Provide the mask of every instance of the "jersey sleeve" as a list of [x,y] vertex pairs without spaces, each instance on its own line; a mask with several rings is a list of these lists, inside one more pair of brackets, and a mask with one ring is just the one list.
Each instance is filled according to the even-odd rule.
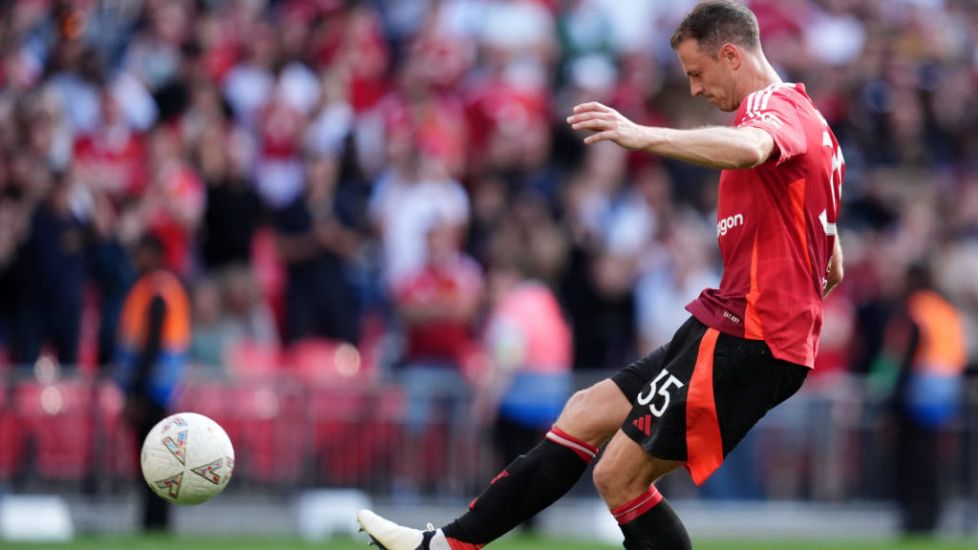
[[779,90],[758,92],[748,97],[743,117],[736,127],[752,127],[761,129],[771,134],[777,149],[777,155],[773,158],[778,166],[795,156],[806,153],[807,144],[805,133],[794,105]]

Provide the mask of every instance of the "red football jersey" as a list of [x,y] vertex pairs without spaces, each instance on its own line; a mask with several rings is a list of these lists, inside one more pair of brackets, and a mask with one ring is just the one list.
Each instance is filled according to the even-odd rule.
[[814,366],[822,320],[822,299],[835,237],[844,171],[844,160],[836,138],[800,84],[779,83],[748,95],[737,110],[735,122],[736,127],[755,127],[767,131],[775,141],[775,151],[767,162],[754,168],[722,171],[719,184],[717,235],[723,261],[723,273],[719,289],[708,289],[686,307],[701,322],[724,333],[744,338],[764,340],[777,358],[810,367]]
[[[396,301],[401,305],[434,304],[440,302],[457,301],[460,296],[482,294],[484,287],[484,279],[480,268],[473,259],[461,254],[456,261],[440,266],[428,265],[403,281],[396,290]],[[412,324],[406,328],[406,358],[408,362],[453,362],[461,364],[475,342],[470,321],[453,318],[446,312],[446,316]]]

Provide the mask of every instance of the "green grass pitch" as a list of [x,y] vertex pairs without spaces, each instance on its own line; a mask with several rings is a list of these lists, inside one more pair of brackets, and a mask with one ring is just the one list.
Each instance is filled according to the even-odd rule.
[[[0,542],[0,549],[47,550],[207,550],[221,549],[236,550],[298,550],[315,548],[323,550],[368,550],[364,541],[344,539],[323,543],[311,543],[296,539],[242,538],[126,537],[82,537],[69,544],[33,544]],[[909,550],[974,550],[978,545],[975,541],[903,540],[897,541],[815,541],[771,540],[759,541],[746,539],[737,541],[707,540],[694,541],[696,550],[881,550],[886,549]],[[491,548],[499,550],[609,550],[620,547],[579,541],[541,537],[513,536],[493,544]]]

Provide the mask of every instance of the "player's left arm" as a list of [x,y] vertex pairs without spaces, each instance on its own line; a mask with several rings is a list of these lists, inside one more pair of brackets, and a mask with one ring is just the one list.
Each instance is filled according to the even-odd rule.
[[840,242],[839,236],[836,234],[833,251],[829,264],[827,279],[825,289],[823,294],[823,298],[827,297],[833,288],[837,286],[842,280],[844,276],[843,259],[843,254]]
[[755,127],[707,127],[686,130],[638,125],[614,109],[597,102],[590,102],[575,106],[574,113],[566,119],[574,130],[588,130],[595,132],[583,141],[588,144],[604,141],[611,141],[626,149],[645,151],[662,156],[716,169],[736,169],[757,166],[767,161],[776,152],[776,142],[769,132]]

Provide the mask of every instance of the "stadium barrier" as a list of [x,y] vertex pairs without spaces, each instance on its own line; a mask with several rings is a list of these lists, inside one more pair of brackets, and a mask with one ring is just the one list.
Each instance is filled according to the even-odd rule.
[[[227,493],[288,493],[307,488],[357,488],[379,498],[466,498],[475,495],[503,464],[492,444],[491,423],[479,413],[460,425],[444,409],[422,428],[408,426],[405,415],[407,400],[403,390],[385,376],[310,379],[290,370],[234,378],[197,372],[184,385],[174,410],[204,413],[223,425],[234,443],[237,457],[236,479]],[[669,477],[661,486],[675,498],[787,500],[823,502],[888,500],[893,497],[895,484],[893,426],[886,405],[868,398],[862,378],[843,376],[811,385],[766,416],[704,486],[696,489],[683,474]],[[123,420],[123,396],[113,383],[90,374],[38,375],[38,371],[12,369],[0,376],[0,492],[22,493],[47,491],[114,494],[132,490],[138,479],[136,438]],[[946,494],[978,508],[978,380],[969,380],[958,420],[941,434],[937,450],[941,461],[941,483]],[[582,482],[574,489],[577,495],[594,495],[590,483]],[[587,386],[599,372],[580,375],[578,387]]]

